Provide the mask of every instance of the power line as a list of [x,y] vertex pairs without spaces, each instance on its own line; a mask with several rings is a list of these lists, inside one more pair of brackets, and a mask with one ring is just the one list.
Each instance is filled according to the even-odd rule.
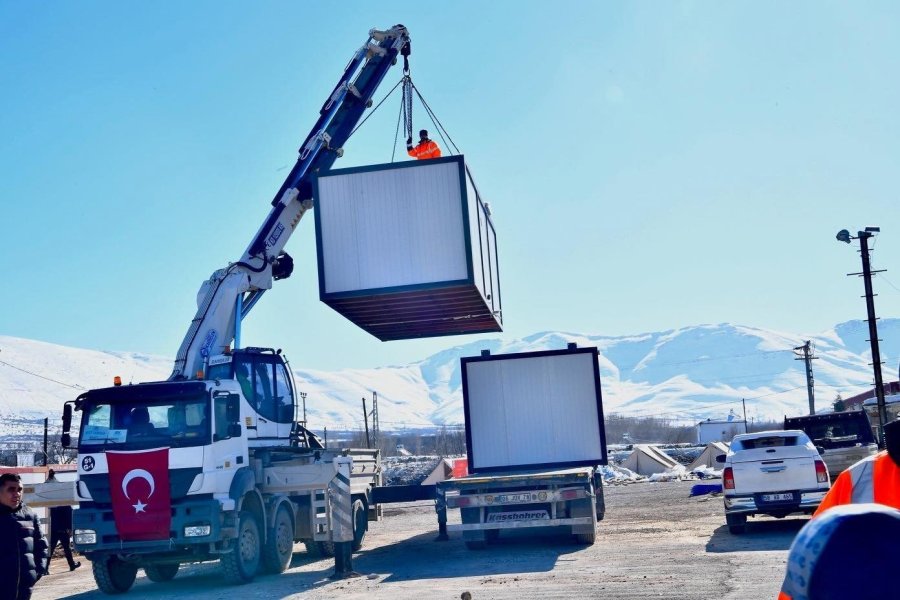
[[1,360],[0,364],[4,365],[13,369],[27,374],[45,380],[70,388],[84,390],[85,388],[79,385],[62,382],[16,366]]

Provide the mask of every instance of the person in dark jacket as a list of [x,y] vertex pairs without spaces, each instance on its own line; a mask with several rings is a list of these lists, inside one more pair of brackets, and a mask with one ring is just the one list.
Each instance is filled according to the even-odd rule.
[[23,489],[20,476],[12,473],[0,474],[0,597],[4,600],[30,600],[33,586],[45,573],[49,557],[48,544],[41,531],[38,519],[34,512],[22,504],[22,493]]

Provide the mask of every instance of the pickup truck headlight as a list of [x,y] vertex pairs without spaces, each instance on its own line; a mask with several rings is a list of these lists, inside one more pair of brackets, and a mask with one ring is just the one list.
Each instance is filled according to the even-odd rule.
[[186,526],[184,529],[184,537],[202,537],[209,536],[211,532],[211,526],[207,524],[205,525],[198,525]]
[[76,529],[74,532],[74,541],[76,545],[92,545],[97,543],[96,531],[88,529]]

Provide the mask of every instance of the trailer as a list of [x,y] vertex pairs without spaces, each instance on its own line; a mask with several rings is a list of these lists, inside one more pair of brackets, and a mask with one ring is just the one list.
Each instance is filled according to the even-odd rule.
[[[605,508],[599,466],[607,464],[607,456],[599,375],[598,352],[596,348],[578,348],[572,343],[565,350],[493,355],[486,351],[479,356],[461,359],[461,364],[469,474],[439,482],[435,490],[440,539],[448,539],[448,531],[460,531],[469,549],[481,549],[499,537],[502,531],[527,528],[567,527],[578,543],[591,544],[595,543],[597,523],[604,518]],[[448,524],[447,509],[460,508],[460,523]]]

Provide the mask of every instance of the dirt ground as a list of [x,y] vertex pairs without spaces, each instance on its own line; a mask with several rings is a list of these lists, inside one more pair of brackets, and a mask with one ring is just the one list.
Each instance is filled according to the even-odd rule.
[[[570,536],[555,532],[513,532],[481,552],[466,549],[459,533],[451,533],[450,541],[436,543],[437,523],[432,503],[386,507],[384,520],[372,524],[361,551],[353,557],[353,568],[361,576],[332,582],[333,560],[310,560],[299,543],[289,570],[280,575],[259,576],[252,584],[234,587],[222,583],[216,563],[185,566],[171,583],[152,583],[140,572],[129,599],[187,597],[198,600],[226,599],[345,598],[349,600],[458,598],[468,590],[474,600],[502,598],[601,598],[612,599],[665,598],[687,600],[730,599],[775,599],[783,576],[788,548],[806,518],[751,519],[746,535],[732,536],[725,527],[721,498],[689,498],[692,482],[662,482],[606,488],[607,518],[599,524],[596,545],[576,546]],[[66,598],[85,600],[106,597],[96,589],[89,563],[82,558],[83,567],[70,574],[63,560],[55,560],[50,575],[39,582],[34,591],[35,600]],[[458,513],[449,512],[450,522],[458,522]]]

